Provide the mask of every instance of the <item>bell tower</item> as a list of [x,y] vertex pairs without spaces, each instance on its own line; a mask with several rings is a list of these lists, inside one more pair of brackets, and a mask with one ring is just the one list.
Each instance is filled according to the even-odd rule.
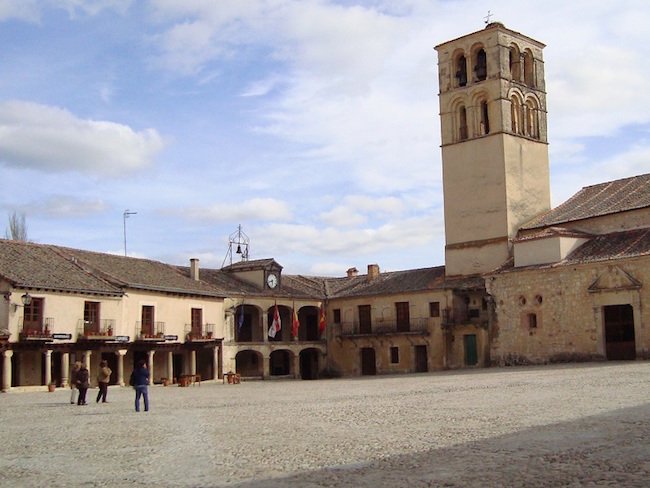
[[542,52],[545,45],[493,21],[482,30],[438,45],[439,101],[440,105],[445,226],[446,241],[445,260],[447,275],[467,275],[488,272],[502,265],[512,255],[512,240],[519,226],[539,214],[550,209],[550,194],[545,82]]

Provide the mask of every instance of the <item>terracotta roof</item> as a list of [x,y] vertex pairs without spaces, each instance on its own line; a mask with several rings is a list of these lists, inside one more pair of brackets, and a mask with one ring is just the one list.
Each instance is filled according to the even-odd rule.
[[225,266],[221,269],[224,271],[238,271],[254,269],[267,269],[271,268],[278,269],[283,269],[273,258],[265,258],[267,259],[250,260],[246,261],[242,261]]
[[223,291],[202,281],[194,280],[184,274],[175,266],[152,260],[122,256],[111,254],[59,247],[60,252],[76,257],[80,264],[86,266],[89,271],[100,275],[109,281],[119,286],[145,290],[218,297],[224,297]]
[[367,275],[360,275],[352,277],[334,278],[324,279],[328,298],[344,298],[348,297],[403,293],[453,288],[458,289],[473,288],[477,286],[482,286],[482,279],[478,277],[468,277],[448,279],[445,276],[445,266],[389,272],[382,272],[375,278],[369,281]]
[[535,218],[520,228],[524,230],[550,226],[580,220],[638,209],[650,207],[650,174],[636,176],[585,187],[568,200],[557,207]]
[[531,232],[524,235],[518,235],[515,240],[517,242],[521,242],[552,237],[562,237],[585,238],[589,238],[593,237],[593,234],[577,230],[562,228],[564,227],[547,227],[549,228],[536,229]]
[[86,270],[75,260],[60,252],[60,247],[17,241],[0,239],[0,276],[8,281],[15,287],[38,288],[50,290],[117,295],[123,295],[121,288]]
[[595,237],[575,250],[564,260],[564,264],[576,264],[589,262],[610,260],[644,256],[650,255],[650,229],[637,229],[601,235]]

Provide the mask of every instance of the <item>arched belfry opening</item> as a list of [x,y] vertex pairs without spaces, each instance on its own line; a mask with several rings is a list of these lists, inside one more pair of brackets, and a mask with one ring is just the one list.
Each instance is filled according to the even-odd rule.
[[474,69],[475,77],[478,82],[483,81],[487,79],[487,56],[485,51],[483,48],[479,48],[476,52],[476,63]]

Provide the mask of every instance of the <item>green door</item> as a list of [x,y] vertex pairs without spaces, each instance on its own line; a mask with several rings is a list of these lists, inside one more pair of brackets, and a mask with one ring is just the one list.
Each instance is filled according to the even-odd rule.
[[464,336],[464,344],[465,366],[475,366],[478,362],[477,345],[476,334],[468,334]]

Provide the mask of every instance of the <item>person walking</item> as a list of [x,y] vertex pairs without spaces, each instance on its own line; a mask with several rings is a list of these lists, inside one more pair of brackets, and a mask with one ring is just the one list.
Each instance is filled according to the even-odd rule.
[[110,381],[110,377],[112,372],[113,371],[109,368],[106,360],[102,360],[100,363],[100,367],[99,372],[97,378],[98,382],[99,390],[96,400],[97,404],[101,399],[103,403],[107,403],[107,397],[108,385]]
[[89,372],[85,365],[86,364],[81,363],[79,371],[77,373],[77,379],[76,383],[79,391],[79,395],[77,405],[87,405],[86,399],[86,395],[89,384]]
[[135,411],[140,412],[140,399],[142,396],[144,403],[144,410],[148,412],[149,408],[148,389],[150,374],[145,360],[139,360],[136,367],[131,374],[130,384],[135,388]]
[[75,405],[78,391],[77,388],[77,381],[78,371],[80,370],[82,362],[76,361],[73,365],[70,375],[70,379],[69,383],[71,391],[70,403]]

